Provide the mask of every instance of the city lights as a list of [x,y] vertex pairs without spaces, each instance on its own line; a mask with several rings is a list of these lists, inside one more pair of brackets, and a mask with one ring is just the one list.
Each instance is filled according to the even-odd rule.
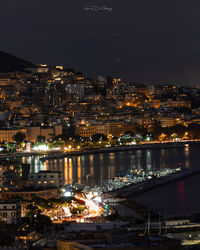
[[71,217],[72,215],[70,211],[69,207],[66,207],[64,206],[62,207],[65,213],[65,217]]
[[35,146],[33,149],[33,150],[38,151],[45,151],[49,150],[48,146],[46,145],[37,145],[39,146]]
[[71,197],[72,196],[72,192],[70,191],[66,191],[64,194],[65,197]]
[[199,46],[200,34],[198,25],[200,2],[196,0],[184,1],[108,1],[92,1],[13,1],[1,0],[1,48],[8,52],[0,50],[0,241],[0,249],[161,249],[200,249],[200,204],[198,195],[200,170],[198,162],[200,142],[200,51]]

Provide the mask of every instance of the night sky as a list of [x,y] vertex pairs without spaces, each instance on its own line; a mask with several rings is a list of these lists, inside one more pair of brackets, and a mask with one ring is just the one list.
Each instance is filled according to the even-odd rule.
[[[91,0],[0,0],[0,49],[36,63],[60,65],[80,71],[87,75],[94,77],[101,75],[120,76],[127,80],[138,81],[176,81],[200,84],[200,0]],[[107,9],[96,11],[84,9],[91,5],[112,8],[112,12]]]

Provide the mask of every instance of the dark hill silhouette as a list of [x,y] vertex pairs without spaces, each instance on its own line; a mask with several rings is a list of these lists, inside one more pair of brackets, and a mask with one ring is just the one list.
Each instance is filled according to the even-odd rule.
[[34,64],[32,63],[19,58],[8,53],[0,51],[0,72],[10,72],[19,71],[23,71],[25,68],[34,66]]

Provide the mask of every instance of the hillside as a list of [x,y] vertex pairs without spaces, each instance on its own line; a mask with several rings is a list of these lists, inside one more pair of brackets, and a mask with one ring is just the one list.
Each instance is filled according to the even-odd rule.
[[8,53],[0,51],[0,72],[6,72],[21,71],[25,68],[28,67],[33,66],[33,64],[29,62],[22,59],[16,57]]

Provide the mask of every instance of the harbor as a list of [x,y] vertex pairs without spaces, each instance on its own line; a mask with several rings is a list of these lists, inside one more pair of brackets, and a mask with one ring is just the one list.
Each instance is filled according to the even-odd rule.
[[[37,172],[41,170],[62,171],[64,179],[64,184],[69,186],[77,183],[85,189],[85,192],[98,192],[98,196],[101,195],[103,201],[113,207],[118,207],[120,212],[122,206],[127,213],[122,215],[130,215],[139,218],[147,216],[149,210],[154,211],[148,204],[134,199],[151,190],[162,187],[164,188],[168,183],[177,183],[188,177],[196,176],[199,172],[198,167],[194,167],[197,161],[189,162],[189,158],[190,154],[194,154],[193,158],[198,157],[198,143],[189,144],[177,143],[166,143],[151,145],[136,145],[144,149],[135,150],[133,146],[125,148],[121,151],[121,147],[116,147],[116,152],[111,152],[97,153],[99,149],[94,154],[92,149],[87,151],[82,155],[76,155],[76,151],[67,153],[75,155],[65,157],[48,159],[36,155],[32,156],[25,156],[22,160],[23,164],[30,163],[31,172]],[[109,147],[105,150],[112,150]]]
[[[188,188],[193,195],[196,191],[196,187],[198,187],[199,183],[197,179],[199,166],[198,164],[199,152],[199,143],[192,143],[188,145],[190,146],[149,149],[120,151],[105,153],[87,154],[80,156],[76,156],[61,158],[54,158],[41,161],[41,157],[26,157],[21,160],[24,164],[28,163],[31,167],[31,172],[37,172],[41,170],[62,171],[65,185],[71,185],[74,183],[78,183],[82,185],[90,186],[92,189],[96,186],[103,190],[110,196],[121,192],[116,188],[123,188],[120,190],[129,190],[130,198],[133,192],[133,197],[137,197],[137,202],[140,202],[140,197],[144,197],[141,203],[148,207],[150,203],[152,208],[159,206],[156,202],[154,194],[154,190],[157,191],[162,199],[162,193],[166,190],[165,186],[170,185],[167,189],[168,203],[162,202],[165,203],[165,209],[160,206],[163,210],[170,211],[174,210],[178,211],[182,201],[179,197],[179,181],[188,179],[190,184],[185,191],[186,192]],[[184,172],[176,174],[173,178],[166,176],[168,178],[148,179],[144,179],[148,176],[138,175],[137,180],[145,180],[145,182],[134,183],[129,183],[130,177],[125,177],[128,172],[137,169],[141,171],[141,173],[148,172],[164,172],[168,169],[176,169],[181,160],[183,171]],[[190,196],[185,197],[185,203],[188,204],[192,203],[196,209],[192,209],[192,212],[197,211],[200,206],[196,198],[190,195]],[[152,190],[150,196],[141,195],[145,194],[148,190]],[[173,206],[170,206],[171,197],[173,197]],[[154,201],[151,205],[151,196]],[[132,185],[129,188],[126,184]],[[192,176],[189,178],[184,178],[187,176]],[[190,213],[189,209],[186,214]],[[136,177],[134,174],[134,178],[136,181]],[[158,192],[161,188],[162,192]],[[190,203],[186,201],[190,199]],[[195,186],[192,185],[196,182]],[[123,191],[121,191],[123,197]],[[140,187],[144,189],[139,189]]]
[[[179,147],[157,148],[151,149],[120,151],[110,153],[88,154],[81,156],[74,156],[43,161],[37,156],[31,157],[31,163],[37,163],[35,159],[47,169],[47,167],[53,171],[60,170],[59,167],[63,167],[64,186],[59,190],[62,191],[61,200],[55,199],[50,199],[46,201],[43,199],[37,199],[33,201],[34,206],[40,207],[43,216],[49,216],[55,228],[61,227],[69,231],[74,229],[81,230],[82,227],[87,228],[94,224],[111,226],[113,219],[117,225],[122,222],[127,228],[128,232],[132,232],[141,236],[139,237],[153,237],[166,238],[173,241],[178,239],[182,245],[190,245],[200,241],[198,234],[192,232],[199,231],[199,224],[187,218],[187,225],[183,216],[171,226],[170,222],[176,218],[172,216],[167,218],[162,214],[139,202],[135,198],[154,189],[167,186],[170,183],[176,183],[183,182],[190,177],[198,175],[200,172],[197,168],[187,168],[187,162],[191,147],[186,145]],[[168,160],[173,154],[176,156],[178,152],[184,152],[187,157],[173,158],[173,166]],[[90,185],[93,176],[97,175],[96,170],[100,170],[95,185]],[[83,164],[84,162],[86,167],[89,159],[93,167],[89,166],[89,171],[84,171]],[[79,175],[76,183],[76,167]],[[98,162],[104,168],[98,169]],[[116,163],[125,168],[117,168]],[[107,170],[107,175],[103,176],[103,171]],[[39,169],[34,165],[36,174]],[[106,157],[111,161],[105,161]],[[113,157],[117,157],[114,162]]]

